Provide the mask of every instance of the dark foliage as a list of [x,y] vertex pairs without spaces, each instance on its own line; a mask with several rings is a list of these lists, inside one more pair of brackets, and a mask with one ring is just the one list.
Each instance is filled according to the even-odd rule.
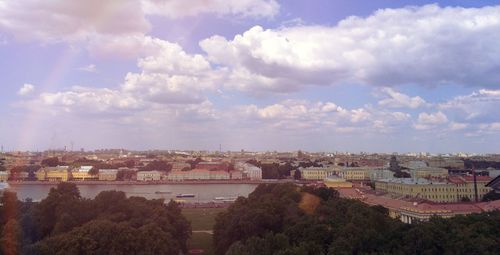
[[5,192],[0,209],[2,225],[2,250],[0,254],[172,254],[176,254],[187,249],[186,243],[191,233],[189,222],[181,214],[180,209],[174,201],[166,205],[163,200],[148,200],[144,198],[135,197],[127,198],[123,192],[113,191],[103,191],[92,200],[82,198],[74,184],[68,183],[62,183],[50,190],[48,197],[39,203],[25,202],[19,202],[13,193]]
[[[389,217],[389,210],[381,206],[368,206],[358,201],[339,198],[337,191],[326,188],[299,188],[290,184],[268,184],[259,186],[247,199],[241,198],[226,211],[217,217],[214,232],[214,243],[217,254],[237,255],[242,254],[292,254],[296,255],[339,254],[500,254],[500,242],[498,238],[500,231],[500,211],[464,216],[457,216],[449,219],[433,218],[430,221],[408,225]],[[318,197],[313,213],[301,209],[307,193]]]
[[50,157],[52,158],[47,158],[43,160],[42,159],[41,165],[44,166],[51,167],[55,167],[61,164],[61,163],[57,157]]
[[167,163],[167,162],[159,160],[155,160],[155,161],[149,163],[141,170],[148,171],[152,171],[154,170],[167,172],[171,171],[172,167],[172,165]]

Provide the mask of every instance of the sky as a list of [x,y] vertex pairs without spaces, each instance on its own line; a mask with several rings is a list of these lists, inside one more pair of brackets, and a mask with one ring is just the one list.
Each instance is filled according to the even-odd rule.
[[280,1],[274,0],[105,0],[68,1],[62,0],[0,0],[0,143],[5,150],[87,149],[122,148],[137,150],[158,149],[202,150],[223,150],[272,151],[308,151],[472,153],[500,153],[500,24],[500,1],[481,1],[297,0]]

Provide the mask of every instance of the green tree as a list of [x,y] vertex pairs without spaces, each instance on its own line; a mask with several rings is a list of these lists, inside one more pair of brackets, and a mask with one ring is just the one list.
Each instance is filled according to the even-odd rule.
[[302,179],[301,173],[302,172],[298,169],[294,171],[294,176],[293,176],[295,180],[299,180]]
[[396,157],[396,156],[392,155],[394,156],[391,156],[389,164],[389,170],[393,171],[394,172],[399,172],[401,169],[400,165],[399,167],[399,162]]
[[52,158],[47,158],[42,160],[41,164],[42,166],[51,167],[55,167],[61,164],[61,163],[58,158],[59,157],[50,157]]

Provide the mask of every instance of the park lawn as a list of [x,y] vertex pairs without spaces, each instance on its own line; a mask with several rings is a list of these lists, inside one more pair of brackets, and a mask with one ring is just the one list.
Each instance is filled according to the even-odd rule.
[[182,208],[182,213],[190,223],[193,231],[200,230],[212,230],[215,223],[215,217],[221,212],[226,211],[226,208]]
[[199,253],[197,254],[209,255],[213,255],[214,253],[213,249],[212,236],[211,234],[205,233],[201,232],[203,233],[193,233],[190,240],[188,242],[188,254],[196,254],[194,253],[189,253],[189,250],[198,249],[202,249],[204,253]]

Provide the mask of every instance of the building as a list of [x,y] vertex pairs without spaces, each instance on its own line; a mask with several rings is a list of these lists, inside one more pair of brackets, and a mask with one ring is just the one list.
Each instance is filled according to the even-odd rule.
[[384,179],[392,179],[394,176],[394,172],[391,171],[386,169],[372,169],[374,170],[370,171],[370,180],[373,181]]
[[118,169],[100,169],[98,175],[98,177],[99,181],[115,181],[117,178]]
[[229,172],[230,176],[230,179],[235,180],[239,180],[243,179],[243,173],[240,171],[238,171],[234,170],[236,171],[231,171]]
[[[474,176],[450,176],[448,179],[450,182],[456,185],[456,190],[459,198],[461,199],[466,198],[471,201],[475,201],[475,197]],[[486,186],[491,179],[490,177],[486,176],[476,176],[477,192],[477,199],[480,201],[485,194],[492,190],[491,188]]]
[[430,167],[422,167],[418,168],[410,169],[410,173],[413,178],[444,178],[448,176],[448,170],[444,168]]
[[6,171],[0,171],[0,182],[7,182],[9,177],[9,173]]
[[137,181],[159,181],[161,180],[162,172],[158,171],[140,171],[138,172],[137,173]]
[[338,176],[347,180],[352,180],[359,181],[370,180],[371,178],[371,174],[374,169],[375,168],[359,167],[346,167],[342,168],[335,168],[333,169],[333,173]]
[[[456,176],[440,181],[436,181],[420,178],[406,178],[381,180],[375,181],[375,190],[384,191],[398,196],[407,197],[418,198],[440,203],[453,203],[461,201],[464,199],[474,201],[475,195],[474,183],[472,177],[467,177]],[[482,200],[482,196],[492,190],[485,186],[489,180],[489,177],[478,176],[477,180],[478,200]]]
[[226,180],[230,179],[230,173],[225,171],[212,171],[205,169],[192,169],[194,170],[186,171],[182,171],[170,172],[167,177],[168,180],[176,181],[189,180]]
[[252,180],[262,180],[262,169],[258,167],[251,164],[242,162],[238,162],[237,164],[236,162],[235,168],[243,173],[243,178],[246,178]]
[[332,188],[352,188],[353,184],[350,182],[349,182],[342,178],[334,176],[330,176],[324,179],[324,183],[327,187]]
[[49,167],[41,168],[36,174],[38,180],[59,181],[68,181],[70,178],[70,174],[69,167],[67,166],[58,166],[56,167]]
[[72,181],[73,180],[79,181],[92,180],[96,180],[98,179],[98,175],[93,175],[89,172],[92,168],[92,166],[81,166],[81,167],[73,169],[71,172]]
[[299,170],[301,174],[301,178],[307,180],[323,180],[329,176],[333,174],[330,168],[316,167],[309,167],[307,168],[299,168]]

